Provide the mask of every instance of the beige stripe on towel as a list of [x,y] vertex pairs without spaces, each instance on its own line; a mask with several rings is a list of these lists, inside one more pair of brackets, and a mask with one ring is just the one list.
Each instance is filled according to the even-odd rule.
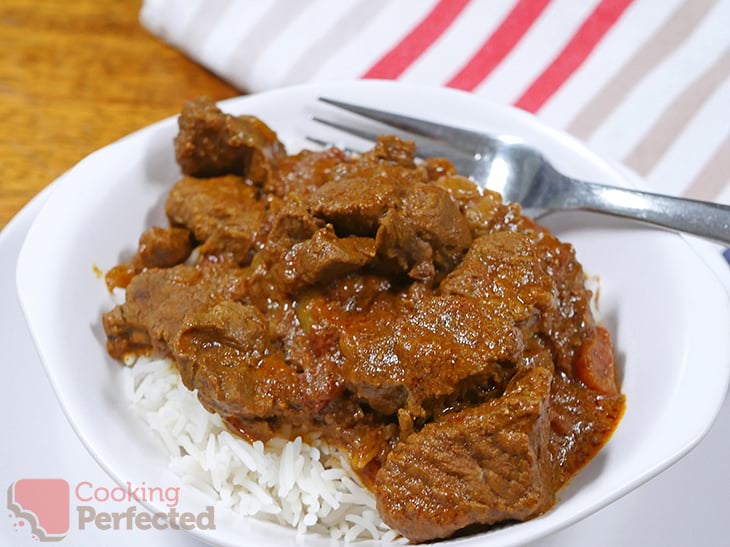
[[[674,140],[689,123],[693,117],[701,108],[714,91],[730,77],[730,47],[725,50],[722,56],[683,91],[671,104],[644,136],[641,141],[625,159],[625,163],[643,175],[648,174],[671,145]],[[728,116],[730,122],[730,112],[726,112]]]
[[685,191],[686,196],[697,199],[712,200],[717,199],[730,182],[730,133],[726,138],[700,172],[690,184]]
[[649,71],[680,46],[715,4],[715,0],[687,0],[678,7],[669,18],[644,44],[582,109],[568,126],[567,131],[582,139],[588,139],[605,120],[631,89],[635,87]]
[[229,63],[229,72],[238,74],[237,79],[243,79],[242,74],[246,73],[261,56],[268,46],[272,44],[277,36],[284,33],[297,19],[299,15],[312,5],[305,1],[299,1],[279,0],[267,11],[249,33],[245,35],[237,45]]
[[333,55],[342,49],[343,45],[354,38],[367,27],[367,23],[371,20],[388,4],[387,0],[361,0],[350,8],[334,23],[332,27],[298,56],[289,72],[283,78],[282,85],[286,85],[304,82],[310,79],[327,61]]

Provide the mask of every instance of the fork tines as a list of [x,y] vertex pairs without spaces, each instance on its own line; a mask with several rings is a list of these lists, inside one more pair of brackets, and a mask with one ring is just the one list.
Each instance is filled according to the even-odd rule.
[[[465,151],[453,146],[452,138],[443,136],[452,130],[464,132],[464,130],[442,126],[413,118],[323,98],[318,99],[331,105],[357,114],[398,130],[375,131],[314,116],[312,120],[323,125],[374,143],[380,133],[395,133],[404,138],[414,141],[417,149],[417,155],[422,158],[433,157],[445,157],[460,165],[465,161],[472,161],[474,157],[474,151]],[[308,138],[314,142],[319,141],[323,143],[322,139]]]
[[[319,96],[318,100],[330,105],[409,133],[418,136],[447,145],[460,152],[471,155],[479,153],[484,145],[485,135],[477,132],[427,121],[403,115],[348,103]],[[313,118],[318,122],[369,140],[374,140],[374,133],[359,130],[317,118]],[[419,141],[412,136],[408,136],[413,140]]]

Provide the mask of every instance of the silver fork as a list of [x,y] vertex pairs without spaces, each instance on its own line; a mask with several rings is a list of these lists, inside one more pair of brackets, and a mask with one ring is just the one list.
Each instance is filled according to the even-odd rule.
[[[325,98],[318,98],[323,102],[388,126],[387,132],[415,141],[418,157],[445,157],[453,163],[459,173],[490,189],[500,192],[505,200],[519,202],[527,214],[535,217],[560,210],[585,210],[638,220],[711,239],[726,244],[730,244],[730,206],[627,189],[589,182],[569,177],[556,170],[540,152],[517,138],[491,135]],[[315,121],[335,129],[374,142],[379,132],[314,117]],[[329,143],[308,136],[312,141],[325,145]]]

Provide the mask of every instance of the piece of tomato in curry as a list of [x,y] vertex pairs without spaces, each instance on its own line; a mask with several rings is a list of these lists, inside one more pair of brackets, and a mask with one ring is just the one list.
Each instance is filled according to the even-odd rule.
[[384,521],[415,542],[448,537],[464,529],[532,518],[554,505],[556,491],[604,446],[622,416],[625,401],[617,386],[614,354],[608,332],[593,320],[584,273],[572,248],[491,191],[479,189],[444,159],[416,160],[414,143],[386,136],[362,155],[349,155],[335,148],[288,155],[274,132],[254,117],[225,115],[209,100],[197,99],[184,106],[174,147],[184,177],[173,186],[166,200],[167,227],[154,227],[141,235],[137,256],[106,274],[108,287],[126,287],[126,301],[102,316],[110,355],[120,360],[131,353],[171,357],[188,389],[197,389],[201,404],[222,416],[231,429],[248,440],[317,435],[343,449],[365,485],[373,491]]

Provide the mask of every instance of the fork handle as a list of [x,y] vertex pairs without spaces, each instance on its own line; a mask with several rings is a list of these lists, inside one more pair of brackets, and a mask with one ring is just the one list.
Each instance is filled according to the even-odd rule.
[[639,220],[683,232],[689,233],[730,245],[730,206],[726,205],[691,199],[681,198],[584,182],[575,180],[568,184],[571,188],[563,188],[561,203],[561,209],[579,209],[604,213]]

